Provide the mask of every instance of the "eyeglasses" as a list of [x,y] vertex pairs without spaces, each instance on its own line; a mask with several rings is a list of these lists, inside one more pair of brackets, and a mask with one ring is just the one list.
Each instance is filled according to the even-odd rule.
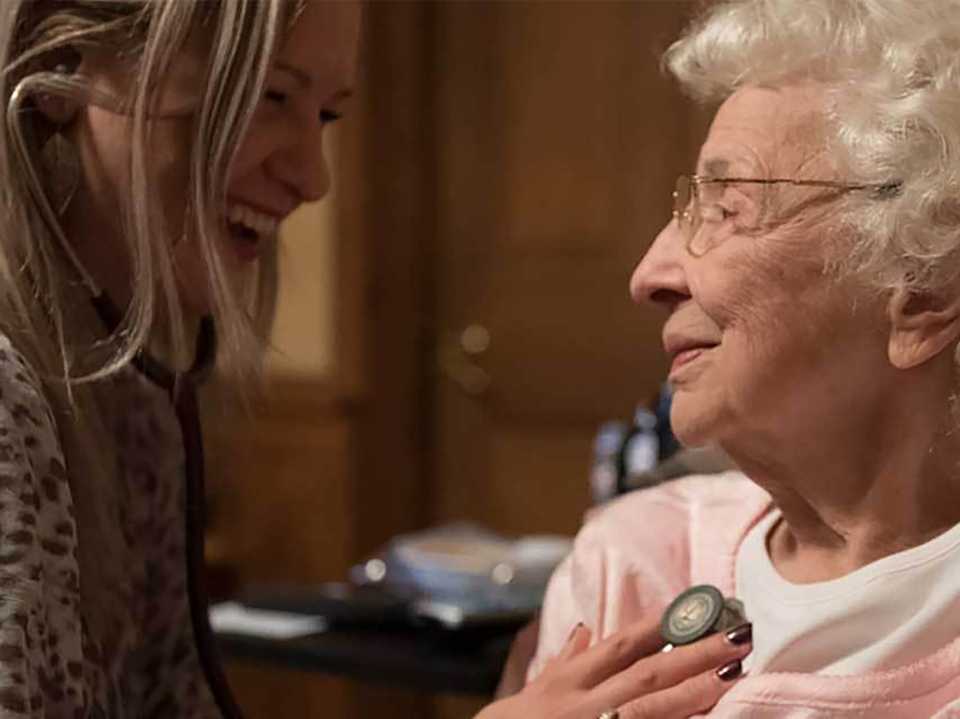
[[699,237],[705,224],[717,223],[726,218],[726,209],[719,205],[701,203],[701,187],[705,185],[724,184],[745,184],[760,185],[783,184],[805,187],[817,187],[835,190],[841,193],[852,191],[870,191],[875,193],[875,199],[884,199],[896,195],[901,186],[900,182],[881,184],[858,184],[824,180],[810,180],[775,178],[708,177],[696,175],[681,175],[677,179],[673,195],[673,216],[685,238],[687,249],[694,255],[703,255],[717,243],[715,239]]

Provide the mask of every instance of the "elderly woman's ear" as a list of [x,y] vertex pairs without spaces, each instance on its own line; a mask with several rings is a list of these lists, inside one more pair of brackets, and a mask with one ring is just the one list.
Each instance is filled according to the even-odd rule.
[[919,366],[939,355],[946,349],[951,349],[949,357],[953,358],[953,349],[960,340],[960,288],[955,283],[941,292],[926,291],[902,286],[894,290],[888,304],[890,327],[888,354],[891,364],[898,369],[907,369]]

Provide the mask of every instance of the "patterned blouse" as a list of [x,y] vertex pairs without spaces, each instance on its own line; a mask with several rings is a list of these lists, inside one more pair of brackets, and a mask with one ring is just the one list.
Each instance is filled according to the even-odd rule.
[[212,719],[220,717],[201,669],[190,617],[185,557],[184,452],[180,426],[167,392],[130,367],[110,380],[111,404],[117,410],[107,421],[119,444],[120,488],[117,516],[122,542],[116,554],[124,564],[123,581],[115,588],[123,616],[112,617],[104,636],[94,636],[83,615],[79,592],[78,535],[70,484],[55,420],[35,374],[4,336],[0,335],[0,718],[63,719]]

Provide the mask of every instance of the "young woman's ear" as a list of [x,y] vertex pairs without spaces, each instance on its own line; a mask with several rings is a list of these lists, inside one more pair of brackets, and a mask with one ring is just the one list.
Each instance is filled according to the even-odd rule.
[[[38,92],[33,98],[33,103],[37,110],[54,126],[62,126],[70,123],[76,116],[80,108],[80,101],[60,93],[52,93]],[[44,61],[44,69],[60,75],[71,75],[77,72],[83,60],[81,53],[71,46],[57,48]]]
[[55,126],[61,126],[69,124],[75,117],[79,109],[79,102],[74,99],[59,94],[39,93],[34,98],[34,104],[41,114]]

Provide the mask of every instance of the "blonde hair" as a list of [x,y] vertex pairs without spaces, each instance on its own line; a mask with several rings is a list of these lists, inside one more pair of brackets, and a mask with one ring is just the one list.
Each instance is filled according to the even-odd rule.
[[941,289],[960,275],[960,3],[956,0],[731,0],[712,4],[665,53],[664,64],[693,96],[704,101],[721,101],[745,85],[773,86],[809,81],[823,85],[827,95],[826,128],[831,153],[845,181],[882,186],[898,182],[899,190],[880,201],[869,193],[850,193],[844,197],[836,219],[853,229],[854,241],[841,264],[879,290],[906,284],[921,290]]
[[[119,532],[108,505],[118,493],[113,438],[104,429],[103,399],[94,395],[96,384],[124,368],[138,352],[157,340],[178,361],[191,354],[192,347],[178,294],[171,244],[150,166],[151,119],[171,63],[193,34],[201,32],[209,48],[198,83],[198,105],[192,121],[184,230],[198,244],[209,273],[210,294],[222,357],[235,377],[256,374],[275,299],[275,256],[262,257],[255,284],[234,287],[218,251],[214,228],[221,225],[231,164],[259,101],[271,57],[287,26],[299,13],[296,0],[3,0],[0,4],[0,48],[5,106],[0,144],[0,327],[44,379],[46,393],[56,412],[72,482],[79,475],[91,485],[72,486],[82,537],[80,548],[83,599],[89,615],[109,613],[104,588],[112,581],[110,563],[102,561]],[[42,144],[52,131],[42,114],[34,110],[38,92],[109,107],[130,117],[129,190],[122,199],[123,235],[130,263],[132,295],[118,326],[106,341],[101,327],[74,332],[68,310],[79,282],[92,294],[100,290],[74,255],[59,221],[40,159]],[[75,71],[80,51],[109,51],[134,67],[132,89],[125,97],[105,96]]]

